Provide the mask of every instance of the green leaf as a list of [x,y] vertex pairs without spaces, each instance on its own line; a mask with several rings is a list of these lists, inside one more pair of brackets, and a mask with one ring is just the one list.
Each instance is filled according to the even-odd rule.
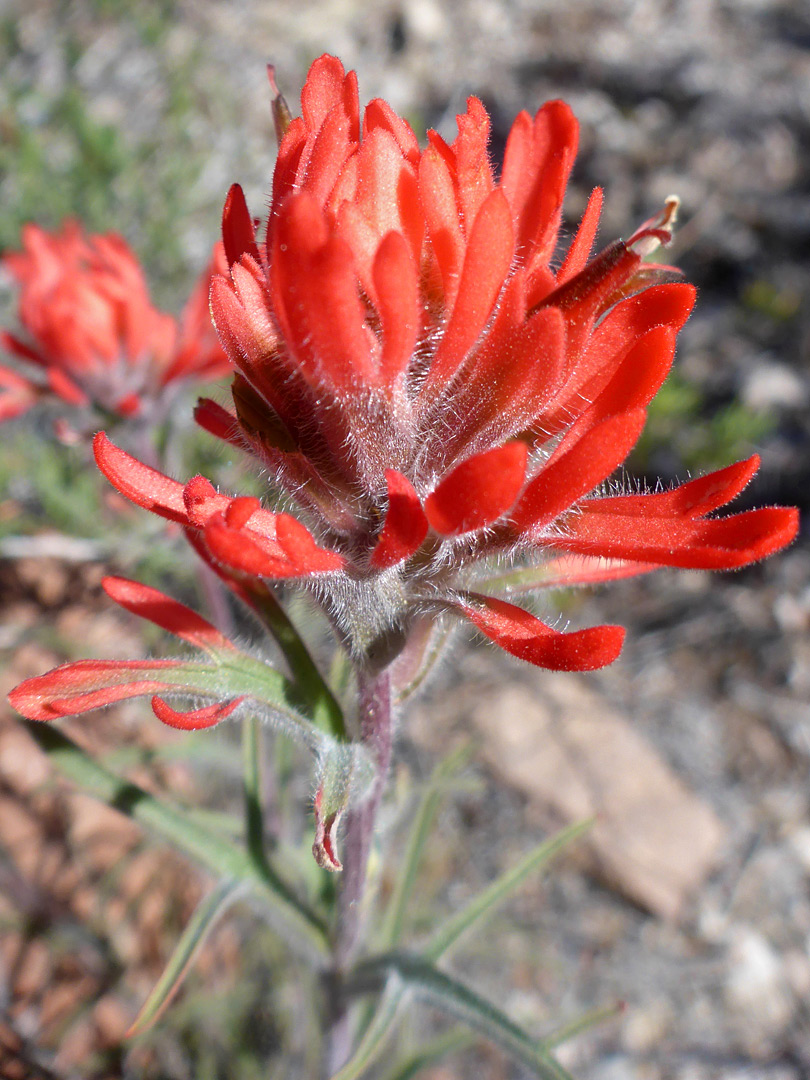
[[549,1051],[561,1045],[593,1027],[605,1022],[621,1014],[624,1010],[625,1004],[620,1001],[607,1006],[592,1010],[555,1029],[541,1040],[543,1046]]
[[378,1060],[393,1032],[393,1028],[404,999],[402,982],[395,976],[389,979],[373,1017],[357,1049],[349,1061],[333,1076],[331,1080],[357,1080]]
[[427,946],[421,951],[426,958],[434,961],[441,957],[458,939],[461,935],[476,923],[493,913],[497,906],[503,902],[533,873],[544,868],[562,850],[593,826],[593,818],[565,828],[528,853],[515,867],[501,875],[461,910],[449,918],[432,936]]
[[459,1026],[452,1028],[424,1044],[415,1052],[399,1063],[392,1072],[386,1075],[385,1080],[411,1080],[426,1068],[440,1061],[448,1055],[468,1048],[478,1040],[466,1027]]
[[292,698],[310,715],[318,726],[339,740],[345,740],[347,736],[342,709],[320,672],[296,628],[271,589],[267,588],[261,592],[255,591],[251,593],[250,599],[279,646],[288,664],[294,679]]
[[441,799],[449,779],[467,763],[472,751],[471,744],[467,744],[439,763],[426,786],[415,815],[409,836],[408,844],[394,890],[388,905],[380,939],[380,951],[387,951],[395,947],[399,942],[402,934],[405,916],[415,882],[418,868],[425,845],[429,837]]
[[69,738],[52,726],[39,722],[26,721],[25,725],[34,739],[61,771],[85,790],[175,845],[219,876],[246,882],[265,903],[270,913],[284,929],[292,946],[307,955],[321,957],[328,952],[328,938],[324,924],[280,877],[276,870],[267,863],[259,864],[244,850],[217,833],[188,818],[182,811],[156,798],[139,786],[117,776],[101,766]]
[[539,1080],[573,1080],[540,1041],[532,1037],[507,1017],[502,1011],[459,981],[439,970],[420,956],[404,953],[389,953],[368,960],[358,965],[352,974],[349,989],[359,993],[368,992],[386,983],[395,974],[414,996],[462,1022],[490,1040],[523,1065]]
[[159,1019],[181,986],[193,963],[199,950],[220,917],[239,897],[246,890],[246,883],[225,879],[218,884],[200,903],[182,934],[164,971],[126,1034],[126,1038],[145,1032]]
[[264,814],[261,767],[261,727],[257,718],[252,716],[244,719],[242,725],[243,775],[243,788],[245,812],[245,833],[248,850],[255,861],[263,863],[266,859],[264,832]]

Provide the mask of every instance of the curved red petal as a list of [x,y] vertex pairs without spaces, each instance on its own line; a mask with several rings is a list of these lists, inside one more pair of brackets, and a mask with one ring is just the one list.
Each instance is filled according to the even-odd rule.
[[444,535],[457,535],[490,525],[508,511],[517,498],[525,481],[528,449],[524,443],[515,441],[469,458],[451,471],[425,501],[425,512],[432,529]]
[[585,503],[581,514],[571,519],[566,534],[552,541],[557,546],[571,552],[604,557],[635,560],[682,568],[719,570],[740,568],[773,554],[793,541],[798,533],[799,521],[798,511],[792,508],[770,507],[747,511],[725,518],[709,520],[643,516],[624,516],[601,513],[589,514]]
[[414,354],[419,326],[419,285],[417,272],[408,243],[401,233],[389,232],[378,247],[373,266],[373,278],[382,333],[382,348],[380,360],[380,375],[385,386],[393,386],[399,375],[406,370]]
[[204,398],[198,400],[194,410],[194,420],[204,430],[218,438],[240,448],[244,448],[244,439],[240,436],[237,418],[230,412],[212,399]]
[[583,269],[587,262],[597,233],[603,201],[603,191],[599,186],[592,190],[578,229],[570,245],[556,278],[557,284],[561,285]]
[[488,151],[490,122],[488,114],[478,97],[470,96],[467,100],[467,112],[457,115],[458,135],[452,146],[456,164],[456,176],[461,213],[469,234],[470,223],[474,222],[482,205],[495,186]]
[[388,492],[388,507],[382,529],[370,559],[370,566],[380,570],[390,567],[410,557],[419,549],[428,532],[428,521],[416,491],[406,477],[394,470],[386,470],[386,480]]
[[602,421],[581,437],[574,447],[559,457],[555,454],[539,474],[529,484],[511,514],[511,525],[518,534],[536,533],[606,479],[626,457],[640,436],[646,417],[644,410],[636,410]]
[[153,696],[151,702],[152,709],[156,717],[167,726],[182,730],[200,730],[214,726],[231,715],[245,699],[244,695],[224,704],[219,703],[188,711],[179,711],[174,709],[164,700],[157,696]]
[[342,569],[346,561],[337,553],[320,547],[306,527],[295,518],[287,514],[278,514],[276,518],[276,540],[292,563],[300,567],[303,573],[329,572]]
[[121,661],[82,660],[57,667],[46,673],[26,680],[11,691],[7,697],[16,710],[29,719],[46,721],[93,710],[122,700],[175,688],[175,682],[159,679],[159,671],[186,667],[185,663],[177,660]]
[[485,327],[509,273],[514,252],[514,242],[511,213],[503,192],[498,189],[492,192],[483,203],[470,232],[452,315],[443,334],[430,369],[429,378],[430,383],[446,383],[460,366],[468,351],[472,349]]
[[612,663],[620,653],[625,634],[623,627],[606,625],[565,633],[554,630],[523,609],[495,598],[472,595],[473,604],[459,603],[459,609],[483,634],[508,653],[537,666],[551,670],[572,671],[594,670]]
[[191,644],[204,649],[233,649],[233,644],[210,623],[191,609],[153,588],[125,578],[109,576],[102,579],[102,586],[109,597],[120,606],[140,617],[150,621]]
[[119,492],[135,504],[172,521],[185,524],[188,520],[183,497],[183,485],[148,466],[114,445],[102,430],[95,435],[93,442],[94,455],[99,469]]
[[251,496],[238,496],[231,500],[224,513],[226,523],[231,528],[240,529],[247,525],[248,523],[261,508],[261,504],[258,498]]
[[222,214],[222,234],[226,258],[229,268],[238,262],[243,254],[250,254],[258,263],[260,260],[259,251],[255,241],[255,227],[247,206],[243,190],[238,183],[234,183],[228,191]]
[[750,458],[679,485],[670,490],[646,494],[624,495],[588,500],[587,513],[601,513],[660,518],[669,516],[694,518],[701,517],[731,501],[745,488],[758,470],[760,462],[759,455],[755,454]]

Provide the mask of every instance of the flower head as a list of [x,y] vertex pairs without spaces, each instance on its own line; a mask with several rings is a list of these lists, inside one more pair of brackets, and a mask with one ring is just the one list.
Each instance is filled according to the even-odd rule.
[[[232,188],[224,212],[224,242],[231,273],[212,282],[212,313],[237,373],[233,388],[235,418],[204,401],[197,414],[204,427],[245,446],[267,464],[321,544],[343,560],[319,592],[356,648],[402,629],[418,610],[454,610],[511,653],[546,667],[582,669],[613,661],[622,643],[620,627],[599,627],[563,635],[488,591],[486,575],[497,560],[547,564],[542,585],[609,579],[665,565],[719,569],[741,566],[776,551],[796,534],[796,511],[770,507],[719,520],[708,515],[739,493],[757,469],[756,458],[662,493],[607,496],[600,488],[637,442],[648,406],[672,364],[676,334],[692,310],[694,288],[642,259],[670,239],[677,201],[631,236],[590,257],[603,196],[597,188],[561,261],[556,260],[563,197],[577,148],[577,123],[566,104],[549,102],[533,117],[521,112],[509,133],[500,177],[496,177],[488,153],[489,118],[479,100],[470,97],[452,145],[431,131],[423,151],[409,125],[379,99],[366,105],[361,123],[356,80],[334,57],[314,62],[301,96],[302,115],[288,123],[279,150],[266,235],[258,239],[240,188]],[[247,519],[213,555],[239,573],[262,573],[261,561],[248,560],[238,540],[256,526]]]
[[319,599],[358,662],[380,665],[401,651],[418,619],[444,612],[461,616],[509,653],[545,668],[586,670],[613,662],[622,647],[622,627],[601,626],[562,633],[502,597],[551,586],[604,581],[669,566],[728,570],[764,557],[790,542],[797,530],[796,511],[772,506],[718,519],[713,512],[738,494],[757,470],[756,457],[666,491],[610,495],[604,484],[631,451],[644,426],[646,409],[672,364],[676,335],[692,310],[694,289],[643,258],[670,239],[677,200],[630,236],[591,256],[603,196],[597,188],[561,261],[556,254],[564,193],[576,152],[578,124],[560,101],[518,116],[507,140],[502,171],[496,178],[487,150],[489,119],[479,100],[470,97],[452,145],[432,131],[422,151],[410,126],[383,101],[371,101],[360,118],[356,77],[329,55],[314,62],[302,94],[302,116],[291,120],[282,102],[274,110],[283,128],[266,231],[259,235],[239,186],[232,188],[224,210],[223,239],[230,272],[212,280],[211,307],[218,332],[235,369],[232,413],[212,401],[200,402],[196,418],[205,429],[255,455],[286,494],[291,513],[274,513],[252,498],[224,496],[200,476],[183,485],[149,468],[97,435],[96,461],[115,486],[132,501],[184,526],[198,551],[245,598],[268,581],[296,579]]
[[140,265],[123,239],[115,234],[85,235],[77,223],[70,221],[52,235],[32,223],[23,229],[23,251],[7,254],[2,262],[20,287],[18,313],[24,337],[0,329],[0,345],[31,369],[31,377],[0,366],[0,420],[18,416],[48,392],[75,406],[93,405],[120,416],[138,415],[164,397],[170,384],[219,378],[231,369],[211,325],[207,307],[211,274],[225,267],[221,246],[216,248],[210,264],[196,285],[179,321],[153,307]]

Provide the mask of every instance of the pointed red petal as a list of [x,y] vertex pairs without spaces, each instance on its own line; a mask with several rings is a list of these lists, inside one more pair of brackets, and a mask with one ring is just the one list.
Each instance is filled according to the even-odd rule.
[[464,240],[459,217],[459,210],[453,178],[447,161],[432,141],[421,157],[418,176],[419,191],[434,258],[439,270],[444,296],[445,308],[451,310],[456,298],[464,253]]
[[418,139],[407,121],[397,115],[388,103],[381,99],[373,99],[366,107],[364,111],[364,138],[368,137],[373,131],[381,129],[389,132],[394,138],[403,156],[415,168],[418,164],[420,153]]
[[797,535],[799,522],[798,511],[792,508],[772,507],[748,511],[721,519],[682,519],[670,517],[628,516],[587,512],[587,504],[583,504],[583,512],[571,518],[566,535],[555,539],[555,546],[586,555],[635,560],[682,568],[719,570],[743,567],[766,557],[788,545]]
[[199,426],[209,433],[222,440],[240,448],[244,448],[244,439],[240,437],[237,418],[229,411],[211,399],[201,398],[194,409],[194,419]]
[[594,670],[612,663],[620,653],[625,633],[623,627],[607,625],[566,633],[557,632],[523,609],[494,598],[471,594],[472,605],[460,604],[459,609],[480,631],[508,653],[542,668],[566,671]]
[[569,175],[575,158],[578,140],[578,124],[569,107],[562,101],[551,101],[541,108],[532,122],[524,112],[518,117],[508,139],[504,160],[502,186],[511,206],[516,225],[516,249],[524,257],[527,268],[548,263],[556,245],[563,199]]
[[356,142],[359,138],[359,104],[356,74],[352,71],[346,73],[341,61],[332,55],[324,54],[314,61],[310,68],[301,95],[301,104],[304,121],[311,131],[317,131],[325,121],[331,111],[337,107],[344,113],[349,121],[351,137]]
[[384,385],[391,387],[402,372],[406,371],[414,352],[419,326],[419,286],[417,272],[408,243],[401,233],[389,232],[378,248],[373,267],[373,277],[382,334],[382,351],[380,361],[380,374]]
[[371,359],[369,339],[365,332],[365,312],[359,294],[351,249],[339,236],[328,236],[325,218],[310,195],[302,193],[288,199],[277,222],[272,267],[273,305],[288,346],[294,353],[299,366],[309,380],[317,380],[340,392],[376,382],[376,371]]
[[151,702],[152,709],[156,717],[167,726],[182,730],[200,730],[214,726],[231,715],[246,698],[243,696],[226,703],[219,703],[188,711],[178,711],[174,709],[164,700],[157,696],[153,696]]
[[63,370],[50,366],[47,370],[47,380],[52,390],[70,405],[82,407],[90,403],[87,395]]
[[308,530],[293,518],[286,515],[275,515],[276,538],[271,538],[250,527],[232,528],[222,514],[215,514],[206,523],[204,534],[206,544],[215,558],[229,567],[252,576],[281,579],[337,570],[343,566],[344,560],[337,554],[318,547]]
[[475,220],[482,205],[493,189],[494,184],[488,150],[488,144],[490,123],[488,114],[479,99],[471,95],[467,100],[467,112],[457,116],[458,135],[452,146],[456,161],[456,172],[459,200],[463,217],[469,235],[470,226]]
[[132,502],[169,520],[184,523],[188,521],[183,496],[183,485],[146,465],[111,443],[103,431],[97,433],[92,444],[98,467],[116,489]]
[[540,473],[530,482],[511,515],[512,526],[517,533],[537,532],[605,480],[626,457],[640,436],[646,417],[644,410],[636,410],[602,421],[583,436],[572,449],[558,457],[554,455]]
[[425,514],[434,530],[444,535],[456,535],[489,525],[506,513],[513,504],[525,481],[528,448],[523,442],[516,441],[476,455],[463,462],[445,477],[436,489],[425,501]]
[[102,585],[107,595],[122,607],[140,617],[150,621],[191,644],[203,649],[234,649],[233,645],[210,623],[191,609],[153,588],[128,579],[110,576],[102,579]]
[[383,526],[370,559],[371,566],[381,570],[392,566],[412,556],[422,544],[428,531],[428,522],[416,491],[406,477],[394,470],[386,470],[386,480],[388,492],[388,507]]
[[[46,721],[93,710],[102,706],[142,695],[177,689],[175,680],[166,680],[159,677],[161,671],[188,667],[187,662],[175,660],[129,661],[108,661],[84,660],[60,666],[44,674],[26,680],[11,691],[7,697],[16,710],[29,719]],[[189,686],[188,691],[193,694],[196,688]]]
[[583,215],[577,232],[573,239],[556,278],[557,284],[561,285],[583,269],[587,262],[597,233],[603,200],[603,190],[597,186],[592,192]]
[[[305,573],[329,572],[343,568],[345,561],[338,553],[320,547],[308,529],[293,516],[279,513],[276,517],[276,540],[292,563],[298,566]],[[255,518],[251,526],[255,529]]]
[[477,216],[470,232],[457,294],[451,317],[439,344],[429,374],[430,382],[444,384],[451,378],[484,330],[509,272],[514,252],[514,241],[510,209],[503,193],[498,188],[488,196]]
[[243,190],[239,184],[235,183],[230,188],[224,205],[222,219],[222,235],[228,266],[231,267],[240,260],[241,256],[246,253],[250,255],[258,262],[260,261],[259,251],[255,241],[255,227],[247,206]]
[[702,517],[735,498],[747,485],[756,473],[760,463],[759,455],[755,454],[750,458],[680,485],[668,491],[611,497],[589,500],[587,504],[588,513],[597,512],[632,516],[661,518],[669,516],[694,518]]

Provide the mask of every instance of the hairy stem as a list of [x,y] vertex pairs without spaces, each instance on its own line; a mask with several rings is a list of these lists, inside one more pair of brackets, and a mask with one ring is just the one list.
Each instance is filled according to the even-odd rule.
[[362,936],[363,902],[366,890],[368,861],[376,821],[386,784],[392,749],[392,691],[389,670],[375,673],[363,671],[358,672],[358,715],[361,740],[374,757],[377,772],[371,791],[363,804],[347,812],[343,842],[343,866],[337,902],[337,920],[333,943],[333,965],[327,984],[327,1031],[325,1044],[324,1075],[329,1077],[344,1064],[350,1055],[354,1030],[348,1007],[340,992],[341,976],[356,954]]

